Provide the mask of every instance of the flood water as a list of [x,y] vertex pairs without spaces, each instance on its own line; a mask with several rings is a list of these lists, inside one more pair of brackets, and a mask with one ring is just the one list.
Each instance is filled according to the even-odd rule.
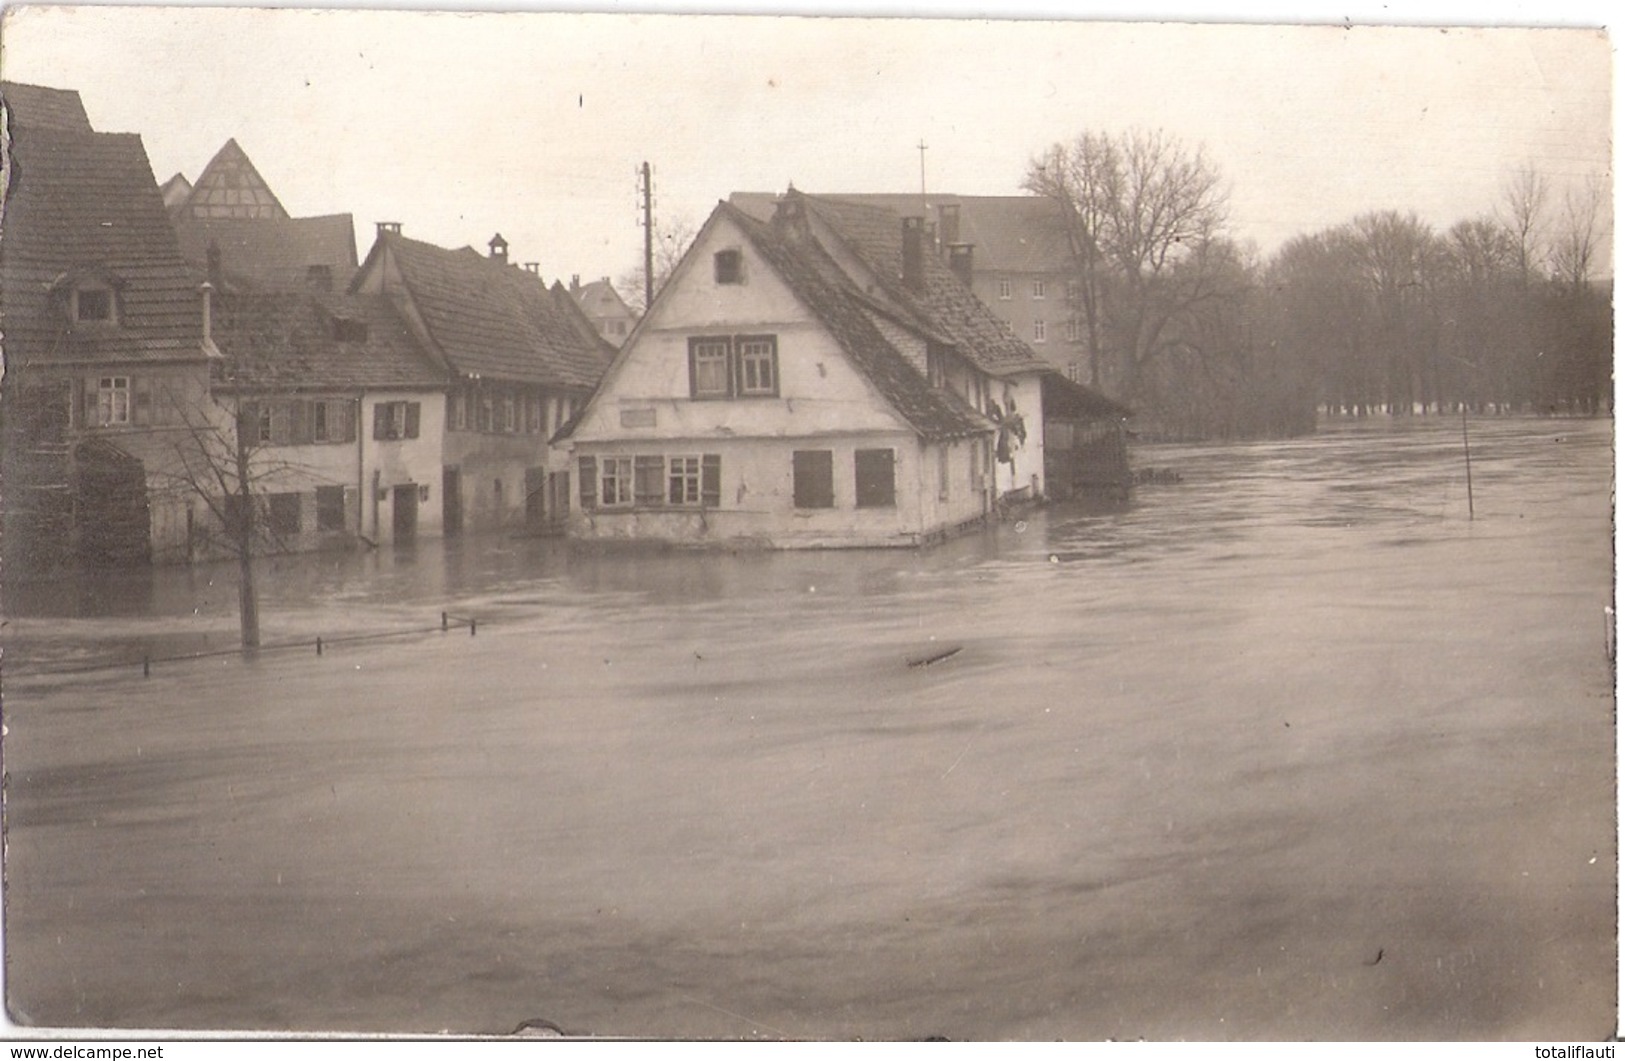
[[[589,550],[558,541],[478,539],[396,553],[286,558],[262,565],[265,641],[329,640],[328,646],[168,663],[163,657],[229,647],[237,633],[231,567],[5,589],[6,996],[12,1021],[39,1026],[503,1033],[534,1017],[586,1035],[870,1039],[1602,1039],[1616,1028],[1615,723],[1604,609],[1612,603],[1612,422],[1601,420],[1474,420],[1470,521],[1459,420],[1328,424],[1312,439],[1219,447],[1140,447],[1135,462],[1176,472],[1121,503],[1053,506],[930,551],[772,554]],[[441,611],[477,618],[478,628],[333,644],[335,636],[438,627]],[[137,661],[120,669],[61,673],[107,660]]]

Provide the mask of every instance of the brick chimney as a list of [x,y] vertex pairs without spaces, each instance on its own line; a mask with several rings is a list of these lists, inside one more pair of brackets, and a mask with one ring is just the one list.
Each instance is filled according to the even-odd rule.
[[924,272],[924,219],[920,217],[904,217],[902,221],[902,279],[905,286],[916,292],[923,292],[925,287]]
[[572,274],[569,285],[569,290],[571,294],[579,294],[581,289],[580,274]]
[[402,233],[402,223],[398,222],[383,221],[375,222],[378,235],[390,234],[394,234],[398,235]]
[[937,207],[938,213],[938,228],[943,245],[949,247],[960,242],[960,203],[939,203]]
[[488,243],[490,258],[495,261],[506,263],[508,259],[508,242],[497,232]]
[[951,270],[967,287],[971,285],[973,273],[973,244],[958,242],[947,243],[948,259],[948,264]]

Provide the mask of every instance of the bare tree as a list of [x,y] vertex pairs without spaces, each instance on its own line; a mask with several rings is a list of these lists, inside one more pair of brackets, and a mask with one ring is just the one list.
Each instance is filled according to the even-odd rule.
[[1572,289],[1582,288],[1590,280],[1593,263],[1604,234],[1604,210],[1607,194],[1606,184],[1601,177],[1594,173],[1587,176],[1581,187],[1568,189],[1564,196],[1563,206],[1551,247],[1551,268],[1558,280]]
[[[679,215],[657,230],[654,245],[654,282],[652,286],[657,297],[686,252],[699,230],[686,215]],[[640,316],[647,311],[646,288],[642,262],[617,276],[613,286],[630,308]]]
[[[1143,368],[1170,345],[1169,332],[1181,316],[1220,294],[1203,262],[1223,259],[1224,255],[1208,258],[1205,251],[1222,235],[1228,196],[1219,175],[1200,147],[1192,149],[1160,131],[1133,131],[1113,137],[1103,133],[1084,133],[1069,145],[1058,144],[1030,164],[1024,187],[1058,202],[1065,220],[1084,305],[1086,325],[1093,327],[1092,380],[1126,396],[1135,396]],[[1099,365],[1102,349],[1111,351],[1115,378],[1108,381]]]
[[1546,225],[1546,205],[1549,195],[1549,181],[1531,162],[1509,175],[1503,182],[1501,202],[1497,209],[1497,218],[1513,241],[1520,281],[1526,288],[1534,278],[1537,264],[1543,256]]

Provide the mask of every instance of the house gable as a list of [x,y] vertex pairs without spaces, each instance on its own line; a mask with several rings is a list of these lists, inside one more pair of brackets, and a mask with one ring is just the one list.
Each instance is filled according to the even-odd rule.
[[200,175],[183,204],[176,208],[181,214],[199,219],[287,219],[289,215],[235,139],[228,139]]
[[[844,433],[905,432],[914,429],[848,355],[839,340],[786,279],[734,213],[720,207],[708,221],[664,289],[612,365],[597,393],[569,434],[578,443],[645,438],[809,437]],[[703,395],[704,382],[696,379],[696,360],[717,350],[722,372],[737,373],[737,359],[748,342],[773,351],[772,394],[736,394],[716,401]]]

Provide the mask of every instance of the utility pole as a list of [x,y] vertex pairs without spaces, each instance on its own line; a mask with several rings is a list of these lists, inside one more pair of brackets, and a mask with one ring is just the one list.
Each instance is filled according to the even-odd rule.
[[645,230],[644,245],[644,267],[645,313],[652,304],[654,297],[652,208],[652,173],[650,164],[646,161],[641,164],[642,223]]
[[915,145],[920,153],[920,183],[922,199],[926,196],[926,182],[925,153],[928,146],[922,139]]

